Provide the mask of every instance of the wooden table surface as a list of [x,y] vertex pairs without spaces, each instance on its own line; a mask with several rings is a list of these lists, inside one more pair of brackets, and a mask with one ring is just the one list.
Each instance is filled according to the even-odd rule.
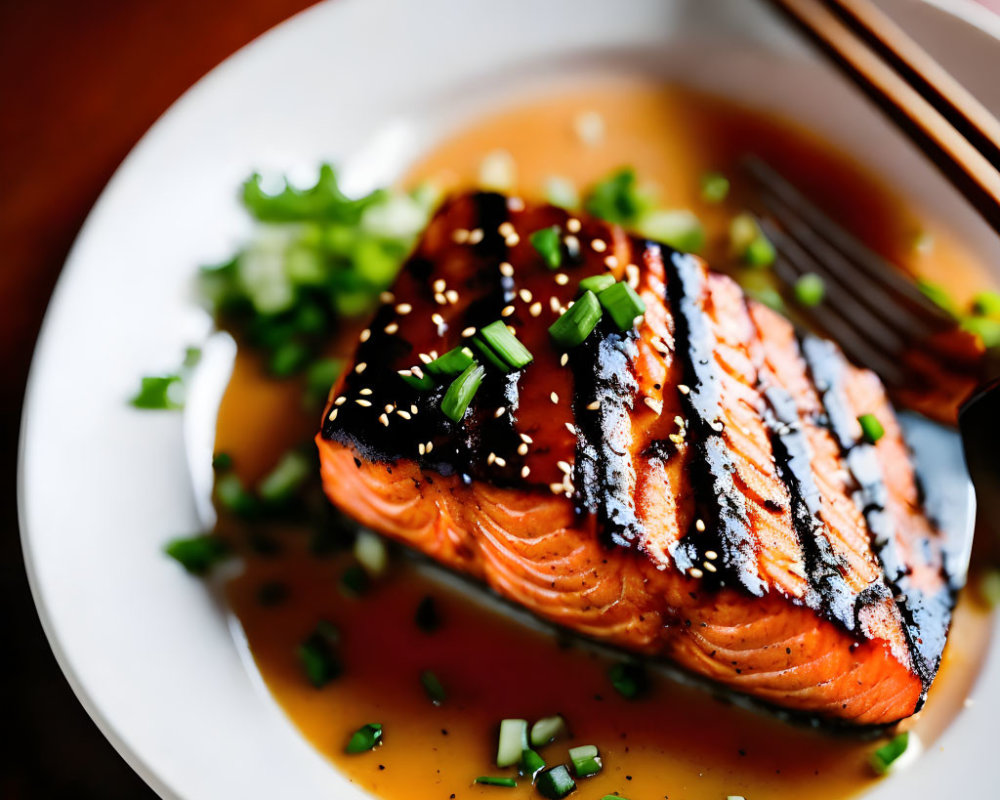
[[[0,0],[0,244],[0,342],[0,446],[4,455],[0,473],[5,493],[0,514],[0,603],[8,630],[0,666],[0,708],[9,737],[0,751],[0,799],[58,797],[142,798],[155,796],[116,754],[74,699],[50,652],[31,602],[21,560],[15,508],[15,466],[20,407],[30,355],[47,300],[69,248],[85,216],[118,164],[155,119],[194,81],[242,45],[290,15],[311,4],[311,0],[96,0],[81,3],[56,0]],[[1000,12],[1000,0],[981,0],[984,4]]]

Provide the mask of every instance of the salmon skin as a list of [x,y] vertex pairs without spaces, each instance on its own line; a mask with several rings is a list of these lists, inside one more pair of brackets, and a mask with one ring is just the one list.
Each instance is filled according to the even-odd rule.
[[[730,278],[710,272],[701,259],[631,235],[607,223],[488,192],[455,196],[440,209],[359,343],[352,364],[333,388],[317,441],[325,490],[332,503],[360,522],[482,582],[540,617],[602,642],[660,659],[769,704],[825,719],[859,725],[885,725],[919,710],[940,663],[957,588],[946,574],[943,537],[923,513],[913,468],[897,420],[876,375],[850,365],[831,341],[799,337],[787,320],[746,297]],[[449,380],[421,392],[398,373],[421,375],[429,359],[474,340],[477,329],[502,318],[534,356],[529,366],[507,374],[491,367],[460,423],[439,410]],[[583,343],[563,354],[553,343],[547,328],[577,295],[580,279],[605,272],[634,285],[647,309],[636,329],[622,333],[605,317]],[[529,241],[532,233],[552,225],[559,229],[562,264],[553,271]],[[874,413],[886,432],[874,445],[864,441],[858,416]]]

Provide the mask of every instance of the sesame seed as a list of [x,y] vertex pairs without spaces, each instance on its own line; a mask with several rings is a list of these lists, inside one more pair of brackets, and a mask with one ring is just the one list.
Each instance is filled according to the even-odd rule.
[[467,338],[474,336],[477,330],[475,327],[471,326],[466,328],[461,332],[461,336]]
[[501,457],[497,456],[495,459],[495,464],[500,467],[502,468],[506,467],[506,460]]
[[379,415],[379,420],[384,426],[389,427],[389,422],[386,412]]
[[439,293],[444,291],[446,287],[446,280],[438,278],[433,283],[433,290]]
[[431,356],[422,352],[418,354],[418,358],[425,364],[429,364],[433,359]]
[[506,411],[506,407],[500,406],[502,407],[498,407],[494,413],[494,418],[499,418],[504,415]]
[[523,288],[519,290],[518,294],[522,301],[526,303],[532,303],[532,293],[528,290]]
[[570,464],[565,461],[561,460],[557,462],[557,466],[563,473],[568,475],[572,472],[572,468]]
[[388,304],[393,303],[395,299],[395,295],[390,291],[384,291],[380,293],[380,302],[384,304]]
[[516,335],[517,331],[515,327],[509,324],[505,326],[509,332],[514,335]]
[[709,561],[705,561],[703,564],[704,569],[712,573],[717,573],[717,568],[713,563]]
[[542,309],[542,305],[539,301],[535,301],[529,308],[529,312],[532,317],[537,317],[541,315]]
[[560,358],[560,365],[565,367],[568,363],[569,358],[568,353],[563,353]]
[[347,398],[343,396],[339,396],[334,402],[334,405],[338,406],[342,405],[346,402]]
[[559,400],[558,394],[554,391],[550,393],[550,399],[553,404],[558,404]]
[[618,260],[616,256],[612,255],[608,255],[604,260],[605,266],[609,269],[615,269],[618,265]]
[[515,229],[512,223],[505,221],[499,225],[498,232],[501,236],[506,237],[513,233],[515,233]]
[[675,444],[680,444],[684,442],[684,437],[678,434],[669,434],[668,439]]
[[564,273],[558,273],[555,277],[555,281],[557,285],[563,286],[569,283],[569,277]]
[[522,456],[526,455],[529,449],[528,445],[522,442],[517,449],[517,453]]
[[426,448],[424,443],[419,443],[418,446],[418,451],[420,455],[424,455],[426,452]]
[[628,264],[625,269],[625,272],[628,283],[631,288],[636,289],[639,283],[639,270],[637,266],[633,264]]
[[564,494],[564,489],[563,484],[559,483],[552,483],[548,485],[550,490],[553,494]]
[[717,432],[721,432],[724,426],[721,420],[715,420],[709,425],[713,430]]
[[398,323],[393,322],[385,326],[384,331],[387,334],[394,334],[398,331],[399,327]]
[[329,415],[328,418],[330,421],[334,421],[337,417],[338,413],[338,409],[334,408]]
[[582,226],[580,220],[576,218],[569,218],[566,222],[565,228],[571,233],[575,233],[579,232]]
[[690,393],[690,389],[687,385],[683,384],[678,384],[678,390],[682,394],[687,395]]
[[515,309],[513,306],[509,305],[504,307],[501,311],[501,317],[508,317],[514,313]]
[[567,249],[573,253],[579,252],[580,243],[578,237],[571,235],[567,235],[563,238],[563,242]]
[[405,315],[409,314],[412,310],[411,304],[407,303],[399,303],[395,308],[396,312],[401,315]]
[[692,567],[694,568],[690,568],[688,572],[689,576],[695,579],[698,579],[702,578],[704,573],[696,567]]
[[460,228],[453,231],[452,235],[452,239],[455,243],[462,244],[466,243],[469,238],[469,231],[465,229]]
[[371,335],[371,330],[367,328],[362,330],[359,336],[359,340],[362,344],[368,341]]
[[553,296],[554,297],[550,297],[550,308],[553,313],[559,313],[561,308],[561,304],[557,298]]
[[520,433],[520,437],[522,441],[529,444],[533,444],[533,438],[529,435],[525,433]]
[[685,420],[679,415],[675,415],[674,420],[673,420],[676,425],[683,428],[685,425]]
[[390,413],[394,411],[395,407],[393,404],[387,404],[383,407],[386,413]]
[[475,245],[482,241],[484,237],[484,232],[481,228],[477,228],[469,231],[468,242],[471,245]]
[[433,450],[433,443],[434,442],[428,441],[426,445],[426,452],[429,453]]
[[587,409],[592,411],[600,409],[600,401],[596,400],[586,406]]
[[695,527],[698,532],[704,532],[706,529],[706,525],[702,519],[697,519],[695,523]]
[[607,249],[607,243],[600,239],[595,239],[591,242],[591,246],[594,251],[598,253],[604,253]]
[[575,426],[571,423],[567,422],[568,423],[564,423],[566,427],[570,434],[575,436],[577,433]]
[[530,468],[526,465],[522,467],[520,474],[522,478],[526,478],[529,476],[530,472]]
[[445,292],[445,297],[448,302],[452,304],[456,303],[459,299],[459,295],[456,290],[450,289]]
[[367,367],[367,362],[359,362],[355,368],[355,373],[359,374],[363,373]]
[[367,408],[372,406],[372,403],[370,401],[363,399],[356,399],[355,401],[357,405]]
[[654,398],[648,396],[644,396],[643,400],[646,405],[657,414],[662,414],[662,402]]
[[435,302],[440,305],[444,305],[448,302],[446,297],[442,292],[437,292],[434,296]]
[[410,420],[411,416],[409,412],[401,409],[397,409],[396,412],[400,417],[406,420]]
[[418,378],[422,380],[424,376],[423,370],[418,366],[413,366],[411,369],[412,374]]
[[360,390],[359,394],[363,396],[369,396],[373,394],[373,390],[371,388],[365,387]]
[[495,462],[497,457],[496,457],[495,453],[491,451],[488,455],[487,460],[487,465],[493,465]]
[[507,277],[512,277],[514,273],[513,266],[508,262],[501,262],[499,265],[499,270],[502,276]]
[[431,317],[432,322],[433,322],[438,326],[444,325],[444,319],[441,314],[437,313],[433,313]]
[[411,404],[410,408],[411,414],[416,415],[418,412],[418,408],[415,404]]
[[520,241],[519,236],[515,233],[513,233],[506,237],[505,238],[505,244],[509,247],[513,247],[517,245]]
[[705,557],[710,560],[714,560],[718,558],[718,553],[713,550],[709,550],[705,552]]

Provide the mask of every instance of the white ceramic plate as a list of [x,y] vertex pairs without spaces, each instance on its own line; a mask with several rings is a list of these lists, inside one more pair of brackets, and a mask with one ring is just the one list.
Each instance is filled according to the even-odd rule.
[[[234,191],[251,168],[311,175],[320,159],[340,163],[351,192],[393,179],[433,139],[485,107],[566,81],[626,71],[660,75],[796,117],[846,149],[900,187],[917,205],[949,220],[994,263],[1000,264],[1000,247],[949,187],[849,88],[752,0],[493,0],[471,3],[458,0],[339,0],[299,15],[241,51],[196,85],[154,126],[120,168],[91,214],[72,252],[47,315],[31,374],[21,441],[20,504],[25,558],[39,612],[55,653],[79,698],[123,756],[163,796],[194,800],[236,797],[356,798],[362,795],[301,739],[266,694],[211,595],[160,554],[165,539],[199,528],[185,465],[180,415],[134,412],[125,402],[141,373],[174,367],[184,346],[205,336],[211,321],[194,303],[189,282],[197,265],[224,258],[247,231]],[[881,786],[872,797],[991,797],[995,788],[986,768],[995,757],[994,715],[1000,707],[1000,654],[996,647],[976,693],[978,701],[916,768]],[[886,5],[996,111],[1000,109],[998,22],[970,4],[949,3],[956,13],[914,0],[887,0]]]

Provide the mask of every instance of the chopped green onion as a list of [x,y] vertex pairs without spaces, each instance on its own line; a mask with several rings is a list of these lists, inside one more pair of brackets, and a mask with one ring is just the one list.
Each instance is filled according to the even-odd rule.
[[915,251],[921,254],[926,254],[932,252],[934,245],[934,236],[930,233],[926,231],[921,231],[913,238],[913,247]]
[[414,618],[415,623],[420,630],[426,633],[431,633],[437,630],[441,625],[441,618],[434,598],[430,596],[425,596],[420,602],[417,607]]
[[579,287],[582,292],[591,291],[597,294],[615,284],[615,277],[607,273],[603,273],[585,278],[580,281]]
[[566,178],[558,176],[552,176],[546,180],[544,187],[544,194],[546,201],[552,205],[565,209],[573,209],[578,207],[580,202],[579,194],[573,182]]
[[201,359],[202,353],[201,347],[189,346],[185,350],[185,354],[183,358],[182,365],[185,368],[190,369],[198,365]]
[[1000,604],[1000,570],[992,569],[983,574],[979,580],[978,585],[979,594],[989,607],[993,608]]
[[227,557],[229,553],[229,547],[224,541],[212,534],[208,534],[185,538],[174,539],[165,546],[164,552],[183,566],[185,570],[194,575],[204,575],[210,571],[212,567]]
[[560,232],[557,225],[534,231],[529,237],[532,245],[545,261],[550,269],[558,269],[562,262],[562,246]]
[[426,365],[426,370],[438,377],[442,377],[458,375],[474,363],[474,357],[472,351],[467,347],[462,346],[453,349],[433,360]]
[[869,764],[877,774],[884,775],[890,770],[892,766],[906,751],[909,745],[909,732],[904,732],[894,737],[891,741],[872,752],[869,758]]
[[567,727],[565,721],[562,716],[556,715],[540,719],[531,727],[530,738],[531,745],[534,747],[540,747],[548,744],[567,733]]
[[364,593],[368,588],[370,584],[370,580],[367,573],[364,568],[357,564],[348,567],[343,573],[340,580],[340,584],[345,593],[352,596],[358,596]]
[[312,472],[312,466],[310,461],[303,453],[296,451],[290,451],[284,455],[271,472],[261,480],[257,487],[260,498],[267,503],[277,505],[288,502],[308,479]]
[[376,534],[367,530],[361,530],[357,535],[353,549],[354,557],[367,572],[375,577],[385,572],[388,561],[388,551],[384,540]]
[[258,604],[264,607],[274,607],[282,604],[289,597],[289,590],[287,585],[279,581],[268,581],[261,584],[256,591],[256,597]]
[[177,375],[165,375],[161,376],[146,376],[141,378],[140,389],[131,400],[131,405],[136,408],[148,410],[174,410],[183,408],[181,377]]
[[705,246],[705,234],[703,226],[697,216],[689,210],[660,210],[649,212],[641,217],[635,227],[645,237],[658,241],[683,252],[698,252]]
[[527,733],[527,721],[522,719],[504,719],[500,725],[497,755],[496,762],[497,766],[502,768],[514,765],[520,761],[523,751],[528,748]]
[[371,750],[381,743],[382,737],[382,724],[372,723],[363,726],[353,733],[344,751],[350,754],[355,754]]
[[861,427],[864,440],[870,444],[876,443],[885,433],[884,427],[875,415],[870,414],[864,414],[858,417],[858,421]]
[[745,254],[747,250],[760,234],[760,230],[755,218],[747,212],[738,215],[731,220],[729,229],[730,249],[733,255],[741,257]]
[[957,307],[953,299],[946,289],[940,285],[923,279],[918,279],[916,282],[918,289],[929,299],[940,308],[955,317],[959,316]]
[[509,365],[495,353],[491,347],[482,340],[479,336],[475,336],[471,342],[473,346],[482,358],[494,368],[504,373],[509,372]]
[[600,800],[627,800],[629,799],[617,794],[612,795],[606,795]]
[[628,699],[633,699],[643,693],[647,687],[647,680],[645,672],[641,666],[635,663],[625,662],[614,665],[609,672],[609,677],[614,688],[624,697]]
[[245,489],[239,477],[234,473],[227,473],[217,478],[215,485],[215,491],[219,504],[227,511],[243,517],[248,517],[254,515],[258,509],[257,497]]
[[977,294],[973,297],[972,307],[974,314],[981,316],[993,316],[1000,317],[1000,293],[992,291],[985,291]]
[[522,773],[534,779],[537,774],[546,767],[546,763],[537,752],[527,747],[522,753],[520,764],[520,769]]
[[297,341],[290,341],[279,346],[273,353],[268,364],[269,371],[275,377],[282,378],[290,376],[299,371],[308,361],[311,352],[307,346]]
[[802,306],[813,307],[819,305],[824,298],[826,290],[825,283],[822,278],[814,273],[806,273],[799,277],[794,286],[794,292],[797,300]]
[[587,338],[598,323],[602,314],[601,305],[597,297],[593,292],[588,290],[563,314],[549,327],[549,333],[553,340],[563,349],[568,349],[579,345]]
[[598,299],[601,305],[607,311],[618,328],[622,331],[628,331],[635,326],[637,318],[645,313],[645,305],[643,301],[630,285],[624,282],[619,282],[598,294]]
[[434,705],[441,705],[446,699],[446,693],[444,688],[438,677],[431,670],[426,670],[421,673],[420,678],[421,683],[427,695]]
[[565,765],[559,765],[539,773],[536,779],[536,788],[542,796],[551,800],[560,800],[568,795],[576,789],[576,784]]
[[215,454],[212,462],[213,470],[217,472],[225,472],[232,468],[233,462],[232,456],[227,453],[220,452]]
[[701,176],[701,196],[704,201],[708,203],[715,204],[720,203],[725,200],[728,195],[730,188],[730,182],[725,176],[718,172],[708,172]]
[[573,766],[576,776],[581,778],[593,776],[601,771],[603,764],[597,747],[593,745],[584,745],[568,749],[568,754]]
[[761,233],[748,247],[743,255],[744,260],[749,266],[763,268],[771,266],[774,262],[776,258],[776,251],[772,243]]
[[411,372],[411,370],[402,370],[397,373],[401,379],[411,386],[419,391],[426,391],[434,387],[435,383],[434,379],[429,375],[425,373],[421,370],[421,378]]
[[457,423],[462,419],[468,407],[479,388],[485,375],[485,369],[474,362],[462,372],[450,385],[441,402],[442,413]]
[[613,173],[593,186],[585,199],[585,209],[591,214],[613,223],[624,224],[634,223],[651,206],[651,198],[639,190],[634,169],[627,167]]
[[476,784],[510,788],[514,788],[518,785],[515,779],[506,777],[480,776],[475,779],[474,783]]
[[985,348],[989,349],[1000,347],[1000,320],[992,319],[988,317],[967,317],[961,321],[961,328],[966,331],[975,335],[981,340]]
[[508,364],[511,369],[520,369],[532,362],[533,357],[530,352],[507,327],[503,320],[498,320],[482,328],[479,332],[481,339],[492,348],[501,359]]
[[321,621],[314,630],[299,646],[297,652],[300,663],[311,685],[316,688],[321,688],[342,674],[342,665],[335,653],[335,648],[339,640],[339,633],[335,627],[327,622]]

